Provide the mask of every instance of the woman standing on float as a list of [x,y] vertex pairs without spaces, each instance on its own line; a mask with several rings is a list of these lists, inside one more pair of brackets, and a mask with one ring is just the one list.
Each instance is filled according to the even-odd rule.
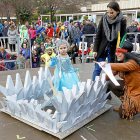
[[[93,58],[97,60],[97,62],[105,61],[107,56],[108,58],[108,62],[109,62],[113,63],[115,60],[115,53],[117,41],[118,33],[119,31],[121,39],[123,39],[122,38],[126,32],[126,19],[123,18],[123,15],[117,2],[110,2],[107,6],[107,11],[103,17],[102,18],[99,24],[98,29],[94,46],[93,54]],[[92,80],[94,81],[96,76],[99,76],[101,72],[101,68],[97,65],[99,64],[95,64],[95,68],[93,74]]]

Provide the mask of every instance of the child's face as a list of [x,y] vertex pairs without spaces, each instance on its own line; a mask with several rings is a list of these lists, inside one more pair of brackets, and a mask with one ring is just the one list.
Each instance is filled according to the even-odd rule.
[[62,44],[64,45],[59,46],[59,51],[61,55],[66,55],[67,51],[67,47],[66,44]]
[[23,48],[26,49],[26,44],[23,44]]
[[37,44],[35,44],[36,48],[39,48],[39,45]]
[[27,43],[27,41],[28,40],[24,39],[24,43]]
[[76,44],[72,43],[72,47],[76,46],[74,45]]
[[48,55],[51,55],[52,53],[52,49],[48,49],[47,51]]
[[51,43],[52,42],[48,41],[47,45],[51,45]]
[[92,44],[90,46],[93,50],[94,45]]

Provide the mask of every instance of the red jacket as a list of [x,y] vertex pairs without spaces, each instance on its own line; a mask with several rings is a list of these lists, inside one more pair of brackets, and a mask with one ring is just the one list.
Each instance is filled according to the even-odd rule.
[[31,39],[35,39],[36,37],[36,30],[30,29],[28,31],[29,36],[31,33]]
[[46,29],[47,37],[53,37],[53,27],[48,28]]

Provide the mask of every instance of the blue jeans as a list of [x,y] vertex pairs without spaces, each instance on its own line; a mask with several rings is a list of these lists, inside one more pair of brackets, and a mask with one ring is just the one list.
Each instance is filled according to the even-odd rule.
[[[103,57],[99,57],[97,61],[97,62],[101,62],[106,60],[106,56],[108,59],[108,63],[112,62],[111,61],[110,52],[110,44],[108,44],[108,48],[109,49],[105,50],[104,55]],[[95,67],[92,78],[92,81],[95,81],[95,77],[98,76],[100,76],[101,70],[102,70],[99,66],[99,65],[95,63]]]
[[73,39],[73,42],[77,43],[78,48],[79,46],[80,38],[76,39]]

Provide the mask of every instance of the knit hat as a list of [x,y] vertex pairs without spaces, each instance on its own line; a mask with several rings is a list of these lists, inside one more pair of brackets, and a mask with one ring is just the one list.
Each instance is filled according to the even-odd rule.
[[9,53],[6,54],[6,59],[9,59],[11,56],[11,54]]

